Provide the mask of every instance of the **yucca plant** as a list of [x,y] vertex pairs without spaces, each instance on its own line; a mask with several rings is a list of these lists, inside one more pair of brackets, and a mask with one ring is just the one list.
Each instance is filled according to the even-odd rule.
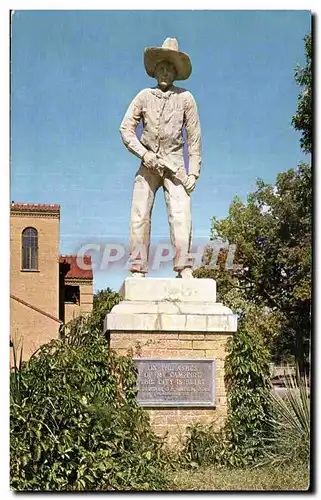
[[272,389],[271,394],[271,404],[273,417],[268,422],[271,428],[271,436],[265,440],[264,453],[264,460],[258,465],[264,465],[268,463],[272,465],[280,464],[284,465],[290,463],[302,462],[308,464],[310,452],[310,403],[308,381],[306,376],[302,377],[294,375],[287,371],[285,382],[286,395],[282,397]]
[[[10,395],[13,402],[17,403],[21,403],[22,387],[22,376],[23,344],[18,342],[15,337],[12,344],[13,360],[14,365],[11,370],[10,385]],[[19,352],[19,346],[20,348],[20,355]]]

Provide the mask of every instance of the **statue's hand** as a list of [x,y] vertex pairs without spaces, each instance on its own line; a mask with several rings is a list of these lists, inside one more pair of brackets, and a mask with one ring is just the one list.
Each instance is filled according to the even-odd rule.
[[158,160],[156,154],[151,151],[147,151],[144,156],[143,159],[143,163],[147,168],[152,169],[156,169],[156,168],[158,164]]
[[188,194],[190,194],[195,188],[196,182],[196,178],[193,174],[189,174],[191,175],[188,175],[187,180],[185,184],[185,188]]

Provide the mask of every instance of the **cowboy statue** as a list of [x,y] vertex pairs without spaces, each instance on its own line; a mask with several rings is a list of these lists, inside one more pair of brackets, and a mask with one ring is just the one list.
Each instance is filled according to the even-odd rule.
[[[201,133],[197,107],[193,96],[189,91],[173,85],[174,80],[187,80],[192,70],[189,55],[178,50],[178,43],[176,39],[167,38],[161,47],[146,48],[144,54],[145,68],[149,76],[156,78],[158,85],[153,88],[147,88],[138,93],[130,105],[121,124],[120,130],[123,142],[129,151],[141,159],[141,165],[135,176],[130,223],[130,271],[134,277],[144,277],[148,270],[148,259],[150,242],[151,216],[156,192],[161,185],[163,187],[169,223],[171,243],[174,249],[174,271],[182,278],[193,278],[192,270],[193,260],[190,252],[192,228],[190,194],[194,189],[196,181],[199,176],[201,163]],[[188,145],[189,171],[186,175],[183,153],[184,140],[182,135],[183,127],[186,129]],[[136,135],[136,129],[141,119],[143,124],[143,132],[139,141]]]

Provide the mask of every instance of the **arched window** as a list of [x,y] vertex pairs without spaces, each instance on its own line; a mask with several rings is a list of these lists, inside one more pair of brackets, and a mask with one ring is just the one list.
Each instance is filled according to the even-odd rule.
[[24,229],[22,233],[22,269],[27,270],[38,270],[38,231],[34,228],[30,227]]

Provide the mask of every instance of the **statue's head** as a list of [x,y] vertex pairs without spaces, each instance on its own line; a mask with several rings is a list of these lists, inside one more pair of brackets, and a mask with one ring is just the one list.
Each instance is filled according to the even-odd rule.
[[174,80],[184,80],[188,79],[191,73],[192,69],[190,58],[187,54],[178,50],[178,43],[177,39],[171,38],[167,38],[161,47],[147,47],[144,52],[144,64],[148,75],[158,80],[159,86],[165,85],[165,81],[171,80],[170,85],[172,84]]
[[176,77],[176,73],[177,73],[175,65],[172,62],[164,60],[159,62],[156,66],[155,71],[155,78],[157,79],[159,87],[163,90],[165,91],[169,88],[170,88],[174,81]]

